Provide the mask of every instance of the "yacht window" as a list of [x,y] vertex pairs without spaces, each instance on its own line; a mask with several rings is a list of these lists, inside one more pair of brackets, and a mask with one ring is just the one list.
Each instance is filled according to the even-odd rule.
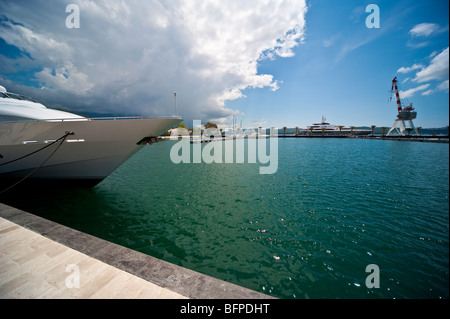
[[9,93],[3,93],[2,91],[1,96],[3,98],[10,98],[18,100],[22,100],[29,101],[37,103],[36,101],[31,98],[21,95],[13,93],[7,92]]

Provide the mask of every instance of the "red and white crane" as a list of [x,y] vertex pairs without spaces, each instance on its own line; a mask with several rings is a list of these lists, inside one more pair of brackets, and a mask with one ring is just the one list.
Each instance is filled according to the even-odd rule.
[[[392,81],[391,93],[395,93],[398,111],[397,118],[393,126],[389,131],[387,135],[388,137],[395,129],[400,135],[404,135],[405,127],[405,121],[408,122],[409,126],[414,130],[417,135],[419,135],[412,121],[414,119],[416,119],[417,115],[411,103],[407,106],[403,108],[398,88],[398,83],[396,76]],[[398,124],[400,124],[400,128],[397,128]]]

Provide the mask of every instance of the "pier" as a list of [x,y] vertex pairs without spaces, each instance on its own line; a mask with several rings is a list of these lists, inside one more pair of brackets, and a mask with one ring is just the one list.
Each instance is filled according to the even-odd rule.
[[7,299],[188,299],[270,299],[270,296],[187,269],[67,227],[9,206],[0,203],[0,298]]
[[399,136],[401,135],[395,136],[385,136],[373,135],[375,136],[369,135],[278,135],[279,138],[350,138],[361,139],[380,140],[403,141],[421,142],[436,143],[449,143],[449,136]]
[[[285,135],[283,134],[279,134],[275,137],[282,138],[307,138],[317,139],[326,138],[330,139],[343,138],[368,139],[377,140],[406,141],[417,142],[440,143],[449,143],[449,135],[439,135],[435,136],[423,135],[418,136],[416,135],[389,135],[391,136],[383,135],[359,135],[343,134],[339,135],[338,133],[328,134],[328,132],[324,134],[289,134]],[[236,138],[230,138],[224,137],[220,138],[194,139],[191,137],[184,137],[186,138],[190,138],[190,144],[209,143],[215,141],[219,141],[236,140]],[[253,136],[249,138],[273,138],[273,136],[267,135],[263,135],[258,137]],[[250,137],[244,136],[238,139],[247,139]]]
[[447,136],[393,136],[372,136],[368,135],[370,136],[363,136],[353,137],[356,138],[364,139],[381,140],[404,141],[420,142],[437,143],[449,143],[449,137]]

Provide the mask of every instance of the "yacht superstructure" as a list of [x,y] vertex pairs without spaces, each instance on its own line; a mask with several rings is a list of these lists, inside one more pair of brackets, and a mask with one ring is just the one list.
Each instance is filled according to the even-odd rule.
[[326,119],[323,115],[321,123],[315,123],[309,126],[307,126],[307,130],[317,131],[321,132],[323,128],[326,131],[339,131],[339,127],[335,125],[329,124],[331,123],[326,122]]

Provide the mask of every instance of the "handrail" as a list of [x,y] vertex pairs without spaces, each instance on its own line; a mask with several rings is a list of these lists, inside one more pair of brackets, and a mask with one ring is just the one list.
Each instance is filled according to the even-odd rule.
[[75,118],[53,119],[31,119],[27,120],[7,121],[0,121],[0,124],[25,123],[49,122],[62,122],[69,121],[67,122],[82,121],[95,121],[114,120],[118,120],[141,119],[182,119],[181,116],[170,115],[172,116],[140,116],[118,117],[112,117],[82,118]]
[[118,117],[104,117],[90,118],[87,119],[91,120],[117,120],[136,119],[178,119],[182,119],[182,117],[180,116],[172,115],[170,116],[138,116]]

